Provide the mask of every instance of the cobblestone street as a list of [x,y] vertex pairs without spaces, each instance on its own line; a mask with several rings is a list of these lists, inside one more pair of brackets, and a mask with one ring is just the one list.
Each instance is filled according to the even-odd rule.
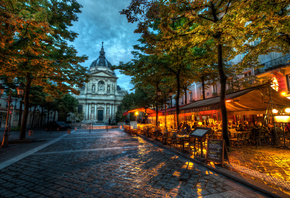
[[249,188],[232,181],[221,175],[215,173],[202,166],[195,164],[167,150],[165,150],[145,141],[139,137],[132,137],[119,129],[112,129],[107,132],[104,130],[94,130],[90,133],[86,130],[79,130],[71,134],[64,135],[60,140],[55,142],[28,156],[0,170],[0,197],[105,197],[220,197],[266,197]]

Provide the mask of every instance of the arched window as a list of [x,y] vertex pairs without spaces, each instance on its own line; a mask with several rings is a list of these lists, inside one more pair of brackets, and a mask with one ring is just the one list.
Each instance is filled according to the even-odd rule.
[[93,85],[92,87],[92,91],[94,94],[95,90],[95,85]]
[[101,80],[98,84],[99,91],[104,91],[105,89],[105,83],[102,81]]
[[110,93],[110,85],[108,85],[107,88],[107,93]]

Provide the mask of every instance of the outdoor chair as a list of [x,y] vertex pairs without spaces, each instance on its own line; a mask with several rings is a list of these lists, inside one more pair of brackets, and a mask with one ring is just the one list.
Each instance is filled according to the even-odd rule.
[[236,137],[229,138],[231,139],[230,140],[231,146],[241,146],[242,142],[242,133],[238,133]]
[[196,149],[196,144],[197,140],[196,142],[197,138],[195,137],[189,137],[189,143],[186,145],[185,150],[187,150],[189,153],[190,155],[192,152],[193,150],[195,153]]
[[250,143],[250,137],[251,133],[252,132],[248,131],[246,133],[245,131],[244,140],[244,144],[247,145]]
[[177,134],[178,133],[174,132],[171,137],[170,136],[167,140],[168,144],[175,147],[179,144],[180,144],[180,141],[178,137],[177,139]]

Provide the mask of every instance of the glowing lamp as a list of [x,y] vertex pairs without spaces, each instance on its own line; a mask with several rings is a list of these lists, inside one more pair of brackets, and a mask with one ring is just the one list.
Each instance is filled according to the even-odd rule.
[[136,117],[139,113],[137,110],[135,113]]
[[278,113],[278,110],[277,109],[273,109],[272,111],[274,114]]
[[286,113],[290,113],[290,108],[286,108],[285,111]]
[[290,116],[286,115],[280,115],[278,116],[274,116],[274,122],[281,123],[290,123]]
[[4,87],[1,83],[0,85],[0,96],[3,95],[4,91]]
[[229,99],[224,102],[230,103],[228,102],[233,102],[233,100],[231,99]]
[[21,97],[24,95],[24,89],[21,84],[16,88],[18,96]]
[[284,90],[282,93],[281,91],[281,95],[284,96],[287,94]]

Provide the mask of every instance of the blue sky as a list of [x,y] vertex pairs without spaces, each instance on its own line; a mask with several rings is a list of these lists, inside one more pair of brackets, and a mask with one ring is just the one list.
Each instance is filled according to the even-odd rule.
[[[77,50],[79,55],[88,55],[88,60],[82,64],[82,66],[89,67],[92,62],[99,57],[99,53],[103,41],[104,43],[105,56],[110,63],[114,65],[118,65],[120,61],[125,63],[131,60],[133,57],[131,53],[134,45],[138,43],[137,41],[140,37],[140,35],[133,33],[136,28],[136,24],[128,23],[126,17],[120,14],[119,12],[130,4],[131,0],[79,0],[78,2],[83,6],[81,14],[78,14],[78,22],[75,22],[71,29],[79,34],[79,35],[72,44]],[[130,77],[122,74],[118,71],[115,71],[118,78],[118,85],[129,91],[133,87],[130,83]]]

